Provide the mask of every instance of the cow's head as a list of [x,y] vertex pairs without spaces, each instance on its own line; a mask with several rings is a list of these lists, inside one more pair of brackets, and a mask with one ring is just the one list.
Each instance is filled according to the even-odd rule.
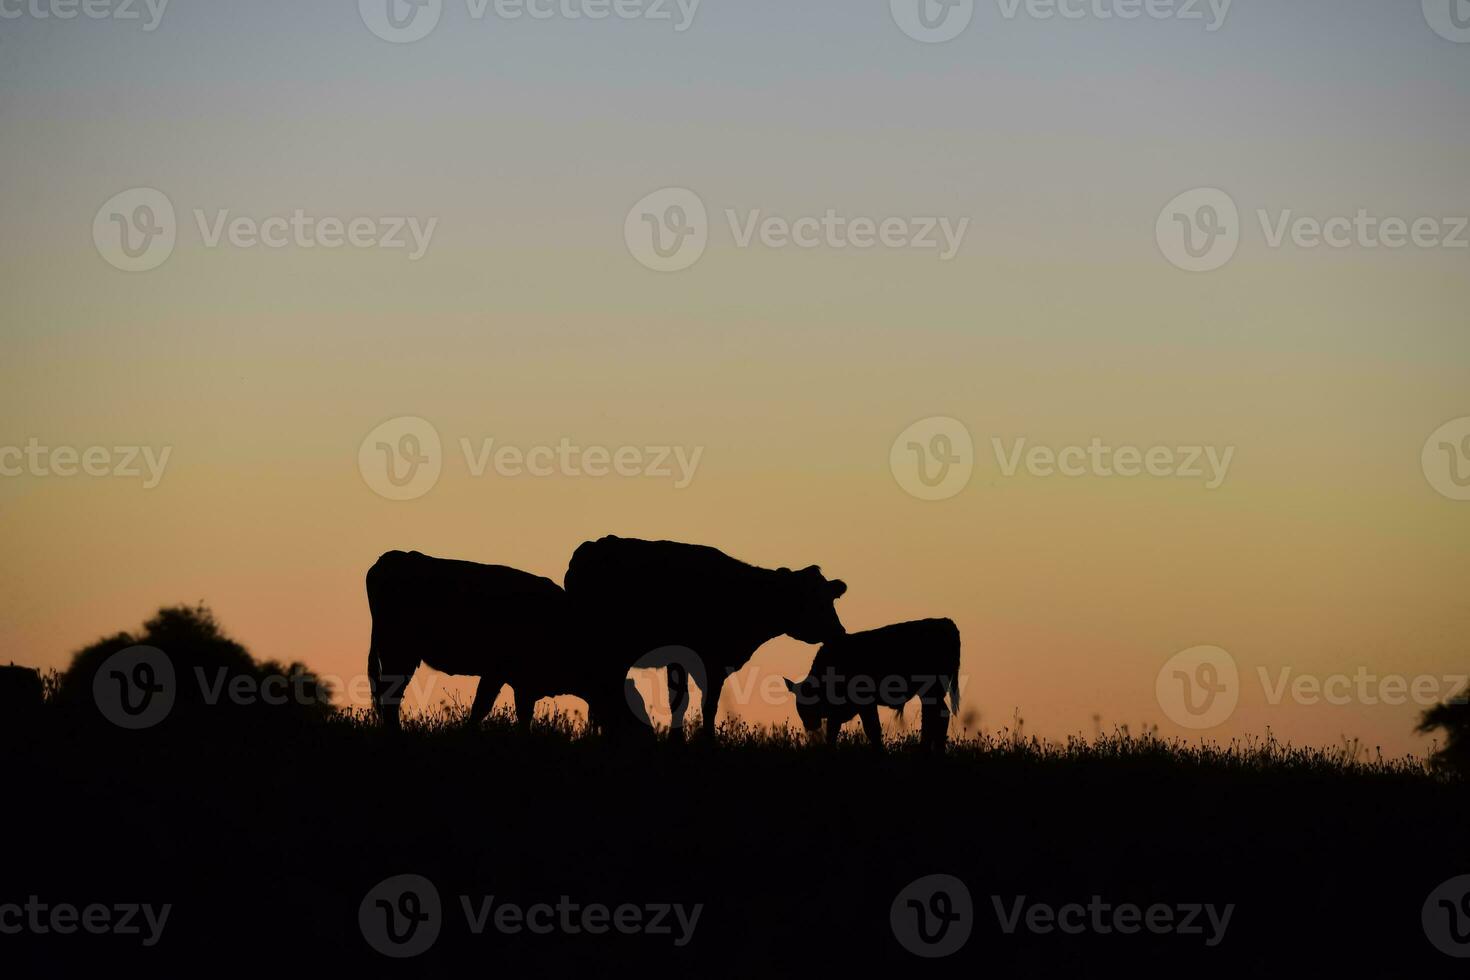
[[817,644],[842,636],[846,632],[835,610],[835,601],[848,589],[843,581],[826,579],[818,566],[813,565],[799,571],[781,569],[786,613],[783,632],[803,642]]
[[802,725],[810,735],[819,736],[822,722],[822,708],[819,684],[815,677],[809,677],[799,683],[783,677],[787,688],[795,696],[798,715]]

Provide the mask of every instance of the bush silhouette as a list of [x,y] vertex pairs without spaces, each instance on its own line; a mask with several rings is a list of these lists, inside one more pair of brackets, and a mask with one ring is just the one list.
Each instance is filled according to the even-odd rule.
[[1417,731],[1427,733],[1437,729],[1443,730],[1446,744],[1430,758],[1430,765],[1439,772],[1458,774],[1462,777],[1470,776],[1470,702],[1462,697],[1433,707],[1423,713]]
[[192,607],[184,605],[160,608],[138,633],[122,632],[103,638],[76,652],[69,667],[60,677],[54,700],[59,709],[96,714],[93,685],[98,672],[111,656],[130,647],[145,646],[162,650],[174,670],[173,706],[164,722],[172,728],[184,722],[205,724],[225,720],[320,720],[334,715],[330,686],[302,663],[282,664],[274,660],[256,661],[245,647],[225,634],[209,608],[202,603]]

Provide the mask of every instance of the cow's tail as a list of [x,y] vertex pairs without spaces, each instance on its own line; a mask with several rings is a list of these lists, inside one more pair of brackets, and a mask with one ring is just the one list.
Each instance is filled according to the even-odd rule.
[[960,636],[957,628],[952,621],[948,624],[953,632],[953,651],[952,668],[940,677],[949,699],[952,718],[958,719],[960,711],[959,665],[960,661]]
[[957,677],[951,673],[941,674],[940,681],[949,699],[951,717],[958,718],[960,711],[960,695]]

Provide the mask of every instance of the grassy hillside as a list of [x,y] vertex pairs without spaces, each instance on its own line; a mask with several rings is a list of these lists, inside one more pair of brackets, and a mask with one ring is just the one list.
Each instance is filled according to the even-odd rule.
[[[719,745],[615,747],[559,721],[520,736],[500,717],[478,732],[460,730],[449,712],[421,719],[394,738],[358,717],[124,731],[51,710],[9,737],[3,901],[172,904],[157,945],[121,936],[0,936],[6,953],[50,967],[78,961],[206,966],[217,962],[461,970],[557,975],[617,958],[642,975],[803,975],[849,967],[973,976],[981,971],[1089,973],[1120,966],[1151,975],[1167,965],[1201,974],[1388,964],[1441,971],[1459,965],[1430,946],[1420,922],[1421,905],[1437,883],[1470,870],[1465,787],[1430,775],[1415,760],[1351,762],[1341,753],[1294,750],[1269,740],[1202,748],[1119,735],[1052,746],[1008,736],[966,739],[942,759],[924,758],[900,743],[881,757],[853,739],[836,748],[809,748],[798,734],[726,727]],[[475,910],[493,902],[703,906],[689,940],[677,947],[672,935],[472,933],[460,896]],[[1107,904],[1234,905],[1227,929],[1214,947],[1202,935],[1004,931],[1016,905],[1088,903],[1094,895]],[[960,951],[940,960],[918,959],[899,944],[889,920],[893,901],[912,880],[941,872],[961,879],[973,898],[973,932]],[[358,919],[365,896],[385,877],[409,873],[429,879],[442,900],[442,929],[429,950],[398,963],[369,948]]]

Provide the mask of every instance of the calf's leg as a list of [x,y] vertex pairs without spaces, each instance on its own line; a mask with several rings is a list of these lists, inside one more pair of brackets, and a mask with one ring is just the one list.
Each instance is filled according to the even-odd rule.
[[529,732],[532,722],[537,698],[534,692],[528,689],[516,688],[514,694],[517,728],[523,732]]
[[491,709],[502,685],[500,681],[482,675],[479,683],[466,722],[467,727],[475,727],[487,716]]

